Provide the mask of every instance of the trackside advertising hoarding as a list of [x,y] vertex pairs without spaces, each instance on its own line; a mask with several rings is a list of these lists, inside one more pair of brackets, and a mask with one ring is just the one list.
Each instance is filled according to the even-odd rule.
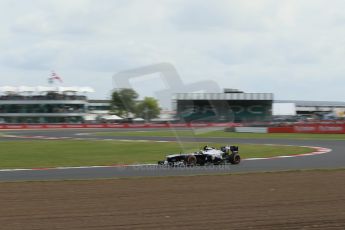
[[[163,124],[130,124],[127,123],[123,124],[0,124],[0,130],[3,129],[64,129],[68,128],[72,129],[95,128],[154,128],[197,128],[218,127],[222,127],[226,128],[231,127],[242,127],[243,125],[236,123],[183,123],[169,124],[171,123]],[[289,126],[268,127],[267,129],[268,133],[299,133],[334,134],[345,134],[345,124],[338,124],[316,123],[311,124],[297,124]]]
[[326,134],[345,134],[345,124],[325,124],[322,123],[318,124],[299,124],[291,126],[281,127],[269,127],[268,132],[271,133],[305,133]]
[[127,123],[123,124],[0,124],[0,129],[55,129],[78,128],[164,128],[193,127],[197,128],[204,127],[237,127],[242,125],[235,123],[189,123],[169,124],[171,123],[163,124],[156,124],[152,123],[144,124],[130,124]]

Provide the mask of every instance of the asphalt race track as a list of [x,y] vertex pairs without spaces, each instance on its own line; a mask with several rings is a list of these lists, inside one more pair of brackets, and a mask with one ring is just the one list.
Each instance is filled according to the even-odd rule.
[[[202,174],[214,174],[231,173],[254,172],[279,171],[292,170],[317,169],[322,169],[345,168],[345,142],[340,140],[293,140],[271,139],[242,139],[212,138],[212,141],[208,138],[191,138],[153,137],[128,137],[124,136],[118,137],[100,137],[87,135],[93,132],[113,132],[115,129],[66,129],[64,130],[22,130],[2,131],[2,133],[9,135],[13,135],[40,139],[41,137],[52,138],[65,138],[100,139],[139,140],[166,141],[189,141],[206,143],[210,142],[217,143],[232,143],[273,144],[322,147],[332,149],[331,152],[319,155],[285,158],[261,160],[243,161],[238,165],[191,167],[177,167],[173,168],[149,165],[145,166],[115,167],[91,167],[69,168],[33,170],[18,170],[12,171],[0,170],[0,181],[16,181],[39,180],[62,180],[85,179],[90,179],[130,177],[165,176],[193,175]],[[0,137],[0,141],[9,141],[18,140],[17,138],[9,137]],[[117,130],[118,131],[129,131],[127,130]]]

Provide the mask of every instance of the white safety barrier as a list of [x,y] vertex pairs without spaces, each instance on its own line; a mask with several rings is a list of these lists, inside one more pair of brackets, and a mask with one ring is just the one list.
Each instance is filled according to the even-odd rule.
[[235,127],[235,132],[244,133],[268,133],[268,128],[266,127]]

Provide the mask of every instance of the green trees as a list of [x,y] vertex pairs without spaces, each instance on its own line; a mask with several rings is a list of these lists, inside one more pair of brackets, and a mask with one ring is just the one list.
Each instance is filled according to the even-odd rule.
[[155,98],[149,97],[145,97],[143,101],[138,102],[137,106],[136,107],[136,113],[137,117],[139,117],[143,118],[147,121],[148,121],[154,118],[158,117],[159,113],[160,115],[160,110],[158,102]]
[[113,92],[112,95],[111,103],[112,111],[113,112],[120,116],[124,116],[128,117],[130,112],[131,113],[135,113],[136,109],[136,99],[137,99],[139,95],[133,89],[123,88],[125,89],[120,89]]
[[112,93],[111,102],[112,112],[120,116],[123,116],[128,118],[130,113],[134,114],[138,117],[143,118],[147,121],[157,117],[160,113],[160,110],[158,102],[155,98],[150,97],[146,97],[141,101],[137,101],[139,96],[137,92],[132,89],[125,88],[117,90]]

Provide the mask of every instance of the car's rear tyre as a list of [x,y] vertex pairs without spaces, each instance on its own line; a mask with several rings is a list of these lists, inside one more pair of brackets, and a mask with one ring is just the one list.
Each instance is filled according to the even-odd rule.
[[232,153],[229,157],[229,162],[232,164],[239,164],[241,162],[241,158],[239,154],[235,153]]
[[195,166],[197,163],[197,158],[195,156],[191,155],[189,155],[185,160],[185,165],[190,166]]

